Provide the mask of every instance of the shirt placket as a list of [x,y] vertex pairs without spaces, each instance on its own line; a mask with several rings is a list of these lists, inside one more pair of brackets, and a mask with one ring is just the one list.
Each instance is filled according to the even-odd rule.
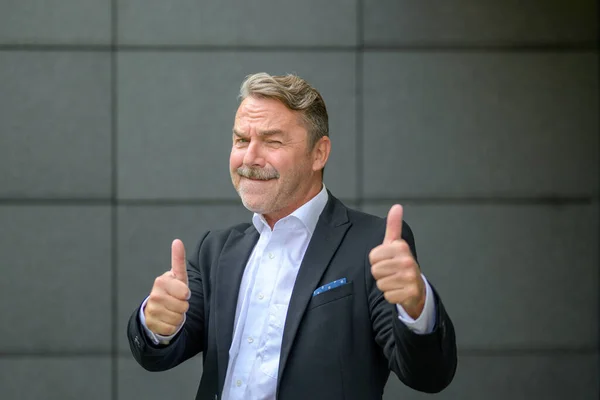
[[243,395],[255,369],[258,358],[258,350],[265,339],[265,334],[269,309],[279,272],[282,239],[281,232],[271,232],[259,258],[254,283],[249,293],[249,304],[241,338],[240,349],[238,354],[234,377],[231,383],[232,393]]
[[236,399],[242,400],[246,397],[244,394],[251,371],[252,365],[248,365],[248,360],[255,359],[248,353],[252,350],[248,348],[247,332],[253,329],[248,325],[252,325],[255,321],[255,316],[260,314],[255,308],[256,306],[253,300],[254,287],[261,284],[257,282],[260,271],[260,261],[263,256],[264,250],[270,239],[270,232],[264,232],[257,244],[256,255],[258,262],[253,262],[257,265],[250,266],[251,270],[249,272],[252,276],[247,285],[250,286],[245,290],[243,302],[248,304],[246,310],[242,309],[239,316],[242,320],[241,325],[237,325],[235,329],[241,329],[242,332],[237,339],[237,350],[233,366],[233,373],[229,385],[229,399],[233,400]]
[[279,274],[281,257],[281,245],[283,242],[280,231],[273,231],[263,251],[258,268],[257,278],[252,292],[250,305],[258,323],[253,324],[254,328],[252,331],[245,332],[245,337],[251,340],[254,351],[251,358],[250,369],[248,377],[248,382],[258,378],[257,375],[260,363],[265,361],[265,354],[259,354],[259,350],[264,346],[271,304],[274,296],[274,292]]

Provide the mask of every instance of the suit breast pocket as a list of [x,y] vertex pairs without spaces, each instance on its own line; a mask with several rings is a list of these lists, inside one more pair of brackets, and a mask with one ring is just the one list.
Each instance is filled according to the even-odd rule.
[[342,285],[313,296],[310,301],[307,309],[309,310],[318,307],[338,300],[353,295],[353,280]]

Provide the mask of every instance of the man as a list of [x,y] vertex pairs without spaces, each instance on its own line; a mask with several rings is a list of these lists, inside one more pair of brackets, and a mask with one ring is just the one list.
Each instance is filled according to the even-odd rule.
[[235,117],[230,164],[231,179],[245,207],[254,212],[252,223],[244,223],[222,230],[206,232],[187,259],[182,241],[173,241],[171,269],[156,279],[149,296],[132,315],[127,328],[133,357],[148,371],[169,370],[202,351],[203,372],[196,399],[275,399],[286,400],[327,399],[380,399],[391,369],[406,385],[423,392],[439,392],[451,382],[455,373],[457,357],[454,328],[437,293],[420,272],[412,233],[402,216],[402,206],[394,205],[386,220],[347,208],[323,186],[323,171],[331,151],[326,105],[318,92],[298,76],[272,76],[262,73],[249,76],[241,86],[241,102]]

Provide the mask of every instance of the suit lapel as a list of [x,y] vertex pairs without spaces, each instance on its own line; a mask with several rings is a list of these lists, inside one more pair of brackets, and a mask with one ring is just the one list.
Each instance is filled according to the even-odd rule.
[[279,384],[300,323],[313,292],[317,287],[334,254],[338,248],[344,236],[351,224],[348,221],[346,209],[341,203],[329,193],[329,200],[320,217],[300,267],[289,304],[284,329],[281,349],[278,375],[277,392],[279,391]]
[[219,392],[222,391],[229,359],[229,351],[232,341],[234,322],[239,290],[244,270],[250,255],[259,238],[259,234],[252,225],[243,232],[232,230],[222,250],[218,263],[216,289],[216,331],[218,360]]

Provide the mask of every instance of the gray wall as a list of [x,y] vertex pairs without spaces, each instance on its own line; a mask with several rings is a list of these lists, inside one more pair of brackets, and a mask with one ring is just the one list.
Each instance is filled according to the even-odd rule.
[[[125,333],[127,317],[149,290],[154,277],[169,268],[171,239],[181,237],[190,248],[203,230],[249,219],[230,184],[226,165],[238,86],[246,74],[265,70],[272,73],[297,72],[320,89],[330,109],[333,152],[325,184],[349,204],[383,216],[394,201],[405,205],[405,218],[414,229],[423,270],[440,292],[456,324],[460,355],[457,379],[439,399],[595,399],[599,389],[598,157],[598,99],[597,7],[593,1],[516,1],[476,0],[415,2],[402,0],[255,1],[61,0],[0,1],[0,172],[0,399],[134,399],[193,398],[202,370],[199,357],[167,373],[151,374],[141,369],[129,354]],[[384,398],[425,399],[391,378]]]

